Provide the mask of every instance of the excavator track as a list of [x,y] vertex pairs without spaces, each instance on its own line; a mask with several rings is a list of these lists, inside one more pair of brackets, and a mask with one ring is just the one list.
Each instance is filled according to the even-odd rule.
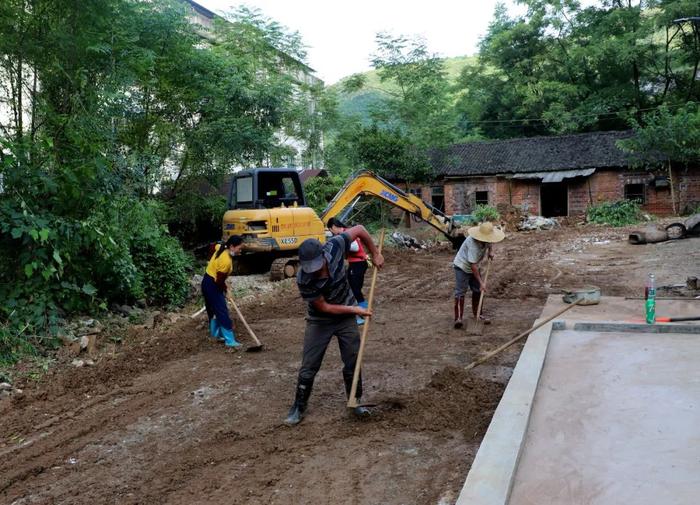
[[270,270],[270,281],[280,281],[295,276],[298,268],[298,257],[286,257],[284,258],[277,258],[272,262]]

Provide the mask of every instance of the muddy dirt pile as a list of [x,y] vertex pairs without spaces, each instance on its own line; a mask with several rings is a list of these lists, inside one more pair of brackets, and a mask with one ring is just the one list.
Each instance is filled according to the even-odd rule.
[[434,373],[426,387],[408,397],[390,399],[378,407],[379,412],[385,411],[382,417],[388,425],[399,426],[416,431],[430,431],[461,430],[468,438],[484,434],[490,421],[491,415],[497,404],[504,389],[504,385],[476,377],[457,367],[449,366],[438,372]]

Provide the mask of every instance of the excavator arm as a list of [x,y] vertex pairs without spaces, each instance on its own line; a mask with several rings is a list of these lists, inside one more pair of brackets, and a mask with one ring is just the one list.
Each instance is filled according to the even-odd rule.
[[325,224],[329,218],[337,215],[349,205],[353,204],[360,196],[371,196],[380,199],[421,219],[441,232],[454,244],[462,241],[464,237],[460,235],[452,220],[442,212],[415,195],[406,192],[373,173],[368,171],[362,171],[349,179],[325,209],[320,218]]

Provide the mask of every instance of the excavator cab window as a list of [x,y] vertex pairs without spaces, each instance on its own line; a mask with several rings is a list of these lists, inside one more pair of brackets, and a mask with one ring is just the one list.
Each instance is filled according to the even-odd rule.
[[303,205],[303,201],[299,179],[295,174],[270,172],[262,172],[258,174],[258,201],[261,202],[263,207],[268,208],[280,207],[282,203],[287,206],[292,206],[296,201],[298,205]]
[[262,208],[275,208],[283,205],[292,207],[295,203],[299,206],[305,206],[305,201],[302,186],[297,172],[292,170],[262,169],[253,169],[255,170],[240,172],[234,176],[229,197],[229,209]]

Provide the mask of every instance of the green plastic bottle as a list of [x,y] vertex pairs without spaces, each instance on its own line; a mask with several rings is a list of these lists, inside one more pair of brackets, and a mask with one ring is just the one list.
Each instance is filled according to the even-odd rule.
[[655,277],[653,273],[649,273],[646,289],[645,313],[646,317],[646,324],[655,324]]

